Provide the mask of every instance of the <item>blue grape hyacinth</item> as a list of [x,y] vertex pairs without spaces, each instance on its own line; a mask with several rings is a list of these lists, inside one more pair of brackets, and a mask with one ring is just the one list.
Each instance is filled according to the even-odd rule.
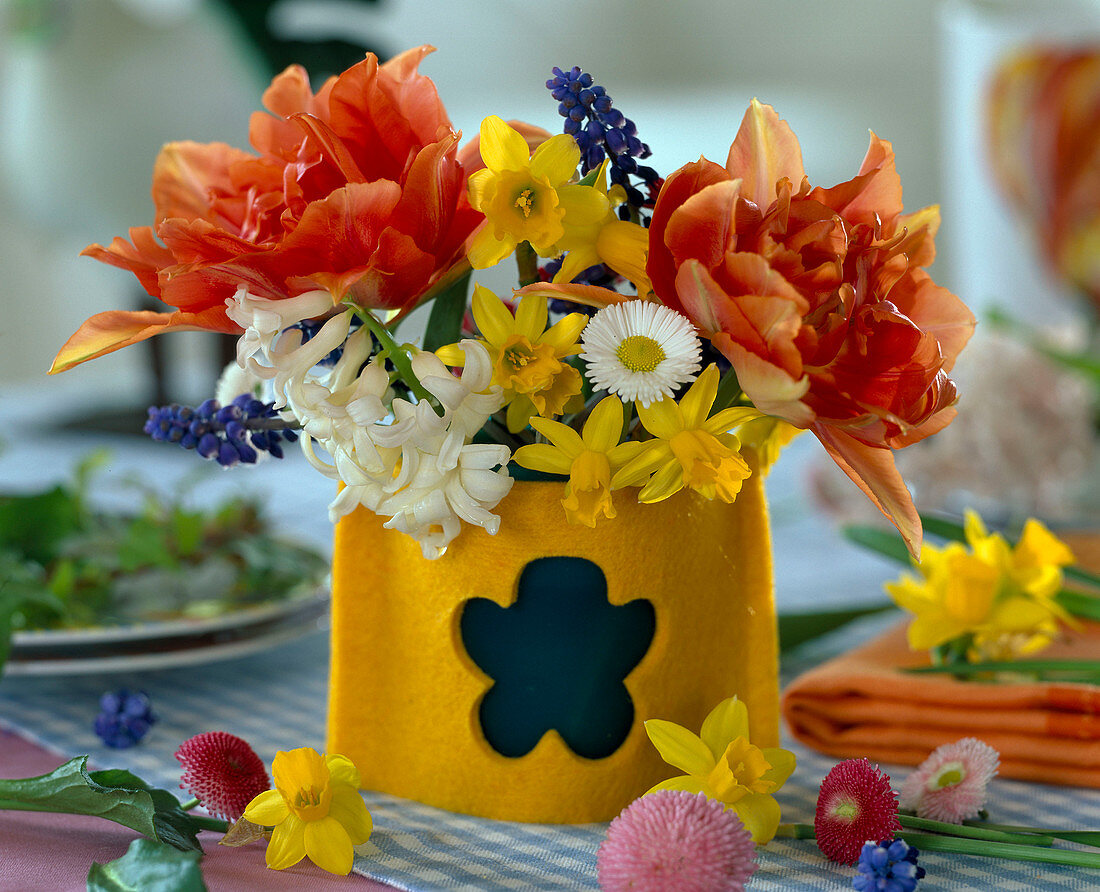
[[901,839],[879,843],[869,842],[864,844],[857,865],[857,873],[852,882],[853,887],[860,892],[912,892],[916,889],[918,881],[925,876],[925,870],[917,865],[918,850]]
[[[564,131],[574,137],[582,152],[582,173],[597,169],[606,158],[610,161],[609,172],[611,183],[623,187],[627,197],[626,206],[620,208],[620,216],[627,220],[632,209],[652,208],[661,180],[655,169],[638,163],[639,159],[648,159],[651,154],[650,148],[638,137],[636,124],[615,107],[605,88],[595,83],[592,75],[575,66],[567,71],[555,66],[552,70],[553,77],[545,83],[552,96],[559,101],[559,113],[565,118]],[[638,177],[646,188],[645,194],[631,181],[631,177]]]
[[282,443],[297,440],[297,422],[287,421],[279,416],[272,403],[266,403],[248,394],[242,394],[223,407],[215,398],[207,400],[197,407],[174,404],[161,407],[150,407],[148,418],[143,428],[154,440],[175,443],[186,449],[193,449],[202,457],[215,460],[225,468],[239,463],[254,464],[262,451],[278,458],[283,458]]
[[132,747],[143,738],[157,719],[152,710],[150,698],[145,692],[136,692],[123,688],[116,691],[104,693],[100,699],[100,711],[95,720],[94,727],[95,732],[107,746],[118,749]]

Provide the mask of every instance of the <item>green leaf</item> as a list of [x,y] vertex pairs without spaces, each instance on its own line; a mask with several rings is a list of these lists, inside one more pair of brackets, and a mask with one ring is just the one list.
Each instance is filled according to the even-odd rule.
[[199,864],[201,854],[193,852],[182,852],[172,847],[145,839],[137,839],[132,842],[125,856],[105,864],[94,862],[87,876],[87,892],[144,892],[155,889],[159,892],[206,892]]
[[782,613],[778,617],[780,652],[785,652],[802,644],[831,632],[857,619],[896,608],[893,603],[884,601],[866,607],[816,611]]
[[960,524],[942,517],[921,515],[922,524],[926,534],[935,536],[950,541],[965,541],[965,534],[964,527]]
[[1079,566],[1075,566],[1064,567],[1064,572],[1067,577],[1094,587],[1100,590],[1100,575],[1090,572]]
[[185,511],[179,506],[175,506],[170,517],[169,532],[170,540],[173,544],[177,554],[185,558],[193,554],[201,547],[204,528],[204,519],[202,513]]
[[470,273],[466,273],[434,298],[423,340],[423,350],[433,352],[443,346],[455,343],[459,340],[463,318],[466,310]]
[[80,518],[78,508],[64,487],[58,486],[52,489],[32,495],[0,496],[0,547],[12,548],[30,559],[45,565],[56,556],[61,541],[80,527]]
[[181,850],[202,851],[196,839],[199,828],[192,818],[180,809],[180,804],[171,793],[150,787],[137,777],[126,771],[112,770],[89,773],[86,768],[87,756],[79,756],[65,763],[49,774],[25,779],[0,779],[0,808],[18,810],[87,815],[101,817],[130,828],[153,840],[171,845]]
[[942,665],[907,668],[903,671],[914,674],[946,673],[960,678],[986,674],[1005,673],[1030,676],[1038,680],[1091,683],[1100,682],[1100,660],[1052,660],[1028,659],[1026,660],[967,662],[961,660]]
[[125,537],[118,545],[118,557],[120,569],[125,573],[147,566],[170,567],[176,563],[174,556],[168,544],[167,532],[162,525],[153,519],[143,517],[134,519],[129,526]]
[[1100,620],[1100,598],[1079,592],[1064,589],[1056,595],[1057,602],[1068,612],[1075,616],[1087,619]]
[[902,538],[895,530],[875,526],[859,525],[848,525],[841,528],[842,535],[852,542],[891,559],[907,565],[911,565],[911,561],[908,551]]
[[152,787],[128,771],[117,769],[90,772],[90,779],[106,789],[145,793],[153,804],[153,822],[155,830],[155,839],[184,851],[202,851],[196,837],[202,826],[198,817],[190,815],[182,810],[179,802],[173,794],[165,790]]

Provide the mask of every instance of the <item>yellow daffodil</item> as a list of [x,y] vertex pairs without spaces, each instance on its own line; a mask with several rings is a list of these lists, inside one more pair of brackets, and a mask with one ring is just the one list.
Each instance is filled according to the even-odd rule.
[[[582,312],[569,314],[547,330],[548,313],[546,297],[527,295],[521,298],[514,317],[499,297],[479,284],[475,287],[472,303],[473,316],[493,363],[492,385],[501,385],[507,409],[507,428],[514,433],[525,428],[533,414],[550,417],[561,414],[570,399],[580,394],[582,381],[579,371],[562,360],[566,357],[579,354],[582,348],[578,339],[588,320]],[[439,358],[448,365],[460,366],[466,361],[459,345],[448,345],[436,351]]]
[[613,471],[638,454],[644,445],[636,441],[620,443],[624,422],[623,404],[617,397],[606,397],[594,408],[579,434],[572,428],[559,422],[538,418],[531,418],[531,425],[550,442],[527,445],[517,450],[513,457],[521,466],[539,471],[570,476],[562,503],[568,522],[594,527],[598,516],[615,518],[616,512],[611,496],[611,478]]
[[929,649],[966,636],[973,636],[967,655],[971,659],[1010,659],[1046,648],[1058,632],[1058,620],[1070,620],[1068,615],[1055,599],[1062,586],[1062,567],[1074,562],[1073,553],[1036,519],[1029,520],[1018,543],[1013,548],[1000,534],[988,534],[978,514],[968,511],[965,523],[966,544],[952,541],[941,549],[925,544],[915,575],[907,574],[884,586],[897,604],[915,615],[908,629],[909,645],[915,650]]
[[253,798],[244,811],[244,820],[274,829],[265,855],[268,867],[279,870],[292,866],[307,856],[321,868],[335,874],[349,874],[353,861],[353,847],[366,842],[372,831],[372,820],[359,791],[360,774],[352,762],[342,755],[321,755],[309,747],[276,754],[272,764],[272,773],[275,789],[266,791]]
[[612,482],[613,488],[642,485],[638,501],[649,503],[666,499],[686,486],[708,498],[732,502],[752,470],[739,452],[740,440],[729,430],[762,414],[756,410],[745,407],[733,407],[722,410],[707,418],[716,397],[719,378],[718,367],[712,364],[703,371],[679,401],[669,397],[652,403],[648,407],[637,404],[638,416],[644,428],[656,438],[645,442],[641,453],[617,473]]
[[[587,268],[602,263],[633,282],[639,296],[645,296],[652,291],[650,280],[645,268],[648,252],[648,230],[636,223],[620,220],[613,209],[613,202],[609,200],[606,213],[600,218],[591,220],[587,225],[570,225],[558,245],[559,249],[567,252],[560,269],[553,278],[554,283],[570,283]],[[608,192],[606,178],[607,160],[600,165],[593,187],[606,196]],[[621,187],[617,186],[617,190],[625,195]]]
[[580,158],[580,150],[574,138],[566,133],[553,136],[529,154],[528,142],[518,132],[496,115],[483,120],[480,130],[480,151],[486,167],[469,176],[469,196],[471,205],[485,215],[487,222],[468,244],[468,258],[475,270],[493,266],[514,251],[518,243],[528,241],[540,256],[551,257],[559,253],[556,246],[565,234],[567,226],[586,226],[605,217],[609,207],[606,195],[592,187],[568,183],[574,177]]
[[780,808],[773,795],[787,780],[796,768],[795,754],[780,748],[760,748],[750,743],[747,706],[734,696],[723,701],[707,716],[698,735],[670,721],[651,719],[644,723],[649,738],[665,761],[687,773],[656,784],[646,794],[664,790],[680,790],[704,794],[735,811],[756,844],[765,844],[773,838],[780,820]]

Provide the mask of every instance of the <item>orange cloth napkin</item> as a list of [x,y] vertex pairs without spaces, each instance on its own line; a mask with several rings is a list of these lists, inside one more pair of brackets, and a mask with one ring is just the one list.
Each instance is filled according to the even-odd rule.
[[[909,651],[903,624],[863,646],[810,670],[791,683],[784,695],[781,711],[794,737],[811,748],[836,757],[864,757],[885,763],[919,765],[935,747],[969,736],[980,738],[1001,753],[1000,775],[1028,781],[1100,788],[1100,686],[1046,682],[973,682],[956,680],[946,675],[915,675],[898,670],[928,664],[928,653]],[[1035,658],[1100,660],[1100,623],[1082,623],[1080,628]]]

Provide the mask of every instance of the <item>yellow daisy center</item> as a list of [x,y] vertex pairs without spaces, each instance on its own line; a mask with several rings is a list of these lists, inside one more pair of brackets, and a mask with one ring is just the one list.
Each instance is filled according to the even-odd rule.
[[965,777],[965,768],[960,761],[945,763],[928,782],[927,786],[929,790],[934,790],[956,785],[962,782]]
[[666,354],[661,344],[652,338],[642,335],[633,335],[621,341],[616,351],[616,357],[630,372],[653,372],[666,358]]

